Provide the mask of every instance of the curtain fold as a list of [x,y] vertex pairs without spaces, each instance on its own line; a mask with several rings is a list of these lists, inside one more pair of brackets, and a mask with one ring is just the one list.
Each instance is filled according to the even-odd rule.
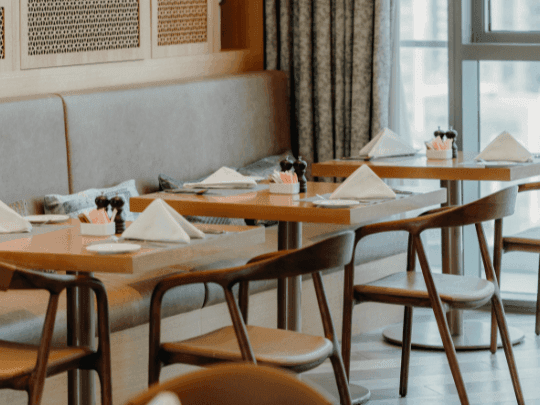
[[396,32],[392,29],[395,18],[395,0],[324,0],[315,2],[303,0],[265,0],[265,68],[285,71],[289,76],[291,108],[291,128],[293,151],[310,163],[353,155],[383,128],[389,125],[393,45]]

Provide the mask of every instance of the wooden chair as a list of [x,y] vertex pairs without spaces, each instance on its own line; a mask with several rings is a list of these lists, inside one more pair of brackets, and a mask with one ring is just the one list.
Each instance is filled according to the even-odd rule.
[[268,366],[260,366],[244,363],[230,363],[215,366],[189,373],[175,378],[162,384],[156,384],[147,391],[130,400],[126,405],[146,405],[159,393],[166,391],[175,393],[179,398],[182,405],[249,405],[253,404],[264,405],[331,405],[332,401],[326,396],[311,386],[299,380],[297,376],[288,372]]
[[[516,251],[536,253],[540,253],[540,227],[528,229],[512,236],[502,237],[502,219],[498,219],[495,222],[494,232],[495,230],[494,265],[495,273],[500,286],[500,281],[502,254],[506,252]],[[539,273],[537,297],[536,312],[535,331],[536,335],[540,335],[540,259],[539,261]],[[497,332],[496,327],[495,314],[492,313],[491,351],[494,353],[497,348]],[[540,182],[522,184],[518,186],[518,193],[530,191],[540,190]]]
[[[505,353],[518,403],[523,405],[524,401],[518,376],[499,290],[492,265],[483,229],[482,222],[499,219],[511,215],[514,211],[518,187],[511,187],[463,206],[439,208],[419,217],[368,225],[356,230],[356,243],[365,237],[376,233],[401,230],[409,233],[409,241],[407,271],[402,271],[364,285],[354,285],[354,265],[346,265],[345,276],[342,347],[345,366],[348,374],[350,367],[351,335],[353,305],[368,301],[405,305],[400,384],[399,392],[402,397],[407,394],[409,360],[410,356],[413,307],[429,307],[433,309],[443,344],[461,403],[468,404],[469,402],[446,319],[445,310],[454,309],[464,310],[477,308],[491,301],[502,338]],[[427,229],[461,226],[475,224],[485,272],[487,279],[446,274],[432,274],[421,239],[421,233]],[[420,262],[421,273],[415,271],[416,254]]]
[[[282,251],[260,256],[252,260],[246,265],[233,268],[184,273],[168,277],[160,282],[154,289],[151,301],[150,324],[149,385],[158,383],[162,365],[179,363],[203,366],[230,361],[242,361],[275,366],[298,372],[309,370],[319,365],[327,358],[331,359],[342,404],[350,404],[351,400],[340,351],[323,286],[320,270],[343,266],[351,261],[355,233],[348,231],[302,249],[289,251]],[[314,336],[291,331],[246,325],[247,315],[247,286],[249,281],[274,279],[297,276],[307,274],[312,274],[325,336]],[[161,304],[164,293],[175,286],[193,283],[216,283],[223,288],[233,326],[224,327],[204,335],[182,341],[161,343]],[[231,289],[240,282],[240,300],[242,304],[242,314]]]
[[[46,377],[74,369],[94,370],[98,373],[101,384],[101,404],[106,405],[112,405],[112,397],[110,349],[110,337],[107,296],[103,284],[98,280],[91,277],[82,276],[58,275],[17,268],[7,263],[0,263],[0,290],[47,290],[50,294],[39,346],[0,340],[0,388],[5,388],[28,391],[28,405],[36,405],[40,404]],[[96,350],[86,347],[63,346],[59,347],[51,347],[55,321],[60,294],[65,288],[82,287],[92,289],[96,296],[98,315],[98,333],[99,343]]]

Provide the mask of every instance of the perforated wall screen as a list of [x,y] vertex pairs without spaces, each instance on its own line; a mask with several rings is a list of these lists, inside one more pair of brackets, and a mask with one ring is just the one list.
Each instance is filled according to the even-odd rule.
[[158,25],[157,29],[158,39],[158,46],[165,46],[174,45],[203,43],[208,41],[208,7],[207,0],[158,0]]
[[139,18],[139,0],[27,0],[28,55],[45,55],[135,48],[139,47],[140,41]]

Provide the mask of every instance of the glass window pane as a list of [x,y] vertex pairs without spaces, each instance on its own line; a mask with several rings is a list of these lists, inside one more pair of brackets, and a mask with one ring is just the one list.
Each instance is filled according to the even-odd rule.
[[448,20],[447,13],[448,9],[447,0],[401,0],[400,5],[400,40],[436,40],[447,41],[448,35]]
[[448,48],[435,48],[403,47],[400,50],[400,58],[401,80],[403,92],[402,108],[404,108],[402,128],[411,140],[415,148],[425,148],[424,142],[430,140],[433,133],[439,126],[444,129],[448,129]]
[[[501,132],[508,131],[532,153],[540,152],[540,62],[514,62],[486,61],[480,63],[480,148],[482,149]],[[510,253],[504,255],[501,287],[503,291],[527,293],[536,293],[538,270],[538,255],[522,253]],[[503,221],[504,235],[514,234],[531,227],[540,226],[540,192],[528,192],[519,196],[515,214]],[[525,182],[540,181],[540,177],[513,182],[480,182],[481,195],[486,195],[511,185]],[[486,227],[486,235],[489,243],[493,244],[493,229]]]
[[[399,80],[400,90],[399,108],[400,114],[399,134],[406,139],[416,148],[421,150],[425,149],[424,142],[430,140],[438,126],[448,129],[448,50],[446,46],[441,47],[425,46],[430,44],[409,44],[400,47],[400,76]],[[435,41],[447,41],[447,18],[448,0],[400,0],[400,16],[401,40]],[[433,271],[438,272],[442,271],[440,230],[430,230],[423,233],[423,239],[429,261]],[[412,184],[435,188],[440,186],[440,182],[436,180],[402,180],[406,184]],[[410,213],[406,216],[414,216],[421,212]]]
[[491,31],[504,31],[523,32],[540,31],[540,2],[537,0],[490,0],[491,6]]

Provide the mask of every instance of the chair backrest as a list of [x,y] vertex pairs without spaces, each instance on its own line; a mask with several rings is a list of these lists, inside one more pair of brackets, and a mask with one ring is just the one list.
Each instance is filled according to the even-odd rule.
[[265,366],[259,366],[235,363],[216,366],[186,374],[164,383],[152,387],[147,391],[128,401],[126,405],[147,405],[159,392],[168,391],[177,394],[182,405],[249,405],[253,404],[264,405],[328,405],[332,403],[326,395],[316,390],[288,372]]
[[377,233],[402,230],[414,234],[419,234],[426,229],[430,229],[448,227],[459,227],[474,224],[480,224],[487,221],[500,219],[514,214],[518,187],[514,186],[504,189],[472,202],[461,206],[451,207],[435,210],[431,213],[413,218],[367,225],[356,230],[356,239],[357,241],[366,236]]
[[264,260],[252,261],[246,265],[227,269],[212,270],[203,272],[188,273],[198,279],[193,282],[213,282],[226,287],[244,281],[269,280],[278,278],[298,276],[345,265],[351,261],[352,257],[354,241],[354,233],[350,231],[345,231],[322,241],[301,249],[288,251],[282,251],[270,255]]

